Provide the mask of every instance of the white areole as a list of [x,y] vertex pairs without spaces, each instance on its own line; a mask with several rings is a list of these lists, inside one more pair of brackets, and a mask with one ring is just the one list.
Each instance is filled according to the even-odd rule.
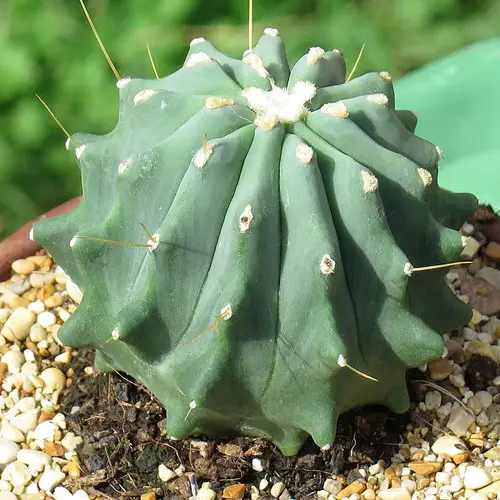
[[286,124],[292,124],[300,120],[307,115],[308,111],[307,104],[312,100],[316,93],[316,86],[311,82],[298,81],[291,90],[285,88],[281,88],[273,85],[270,91],[255,87],[251,87],[243,90],[242,95],[247,101],[248,107],[254,111],[257,115],[254,123],[265,130],[269,130],[279,123]]

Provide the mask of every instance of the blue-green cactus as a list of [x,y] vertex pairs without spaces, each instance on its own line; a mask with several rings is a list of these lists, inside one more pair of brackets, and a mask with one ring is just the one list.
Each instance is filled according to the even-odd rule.
[[[84,196],[82,205],[71,213],[35,224],[33,237],[44,245],[85,293],[80,307],[60,331],[60,338],[67,345],[96,347],[98,367],[125,371],[147,386],[166,405],[169,434],[178,438],[198,433],[220,433],[233,430],[249,435],[266,435],[287,454],[296,453],[308,435],[322,448],[333,443],[338,414],[366,403],[382,403],[400,413],[408,407],[405,371],[442,355],[442,333],[469,321],[470,309],[455,297],[443,280],[443,270],[414,274],[414,267],[453,262],[462,250],[462,238],[455,229],[475,207],[475,197],[444,192],[437,184],[440,149],[412,134],[417,119],[409,111],[395,111],[392,81],[388,73],[370,73],[345,83],[345,62],[340,52],[312,48],[290,71],[282,42],[276,30],[268,29],[255,48],[239,60],[227,57],[202,38],[193,41],[183,69],[158,80],[120,79],[120,116],[116,128],[106,136],[74,135],[68,143],[80,163]],[[119,246],[112,242],[132,242],[143,246]]]

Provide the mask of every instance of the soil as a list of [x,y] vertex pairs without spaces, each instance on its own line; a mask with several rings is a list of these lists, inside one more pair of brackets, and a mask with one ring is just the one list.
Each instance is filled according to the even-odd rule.
[[[322,489],[325,479],[335,473],[345,473],[348,483],[358,477],[357,467],[390,458],[399,450],[399,444],[413,413],[397,415],[382,407],[365,407],[342,415],[339,421],[337,440],[328,451],[321,450],[309,439],[298,456],[284,457],[276,447],[263,439],[240,437],[227,437],[215,439],[203,436],[185,440],[169,440],[166,435],[165,411],[159,402],[144,388],[125,375],[117,373],[106,374],[98,372],[87,374],[83,369],[93,365],[93,350],[81,348],[71,365],[75,372],[71,386],[66,389],[61,399],[62,407],[67,416],[68,428],[84,439],[78,451],[83,475],[72,483],[72,487],[85,489],[89,493],[105,499],[139,498],[144,493],[153,492],[160,498],[175,500],[188,499],[194,494],[193,486],[208,481],[216,492],[233,483],[256,484],[265,476],[271,481],[284,481],[290,495],[297,500],[312,498],[317,491]],[[471,386],[480,387],[490,378],[492,369],[498,370],[487,357],[477,356],[467,374]],[[484,230],[495,229],[499,219],[493,212],[482,207],[470,221]],[[407,377],[413,403],[423,400],[416,381],[426,378],[420,370],[410,370]],[[187,472],[164,484],[158,477],[158,466],[161,462],[171,469],[183,466]],[[254,457],[260,457],[264,468],[263,472],[253,471],[251,463]],[[262,492],[262,500],[272,500],[272,497]],[[206,442],[206,446],[200,446],[197,440]]]
[[[106,498],[138,498],[141,494],[152,491],[160,497],[174,500],[187,499],[192,495],[189,477],[185,475],[167,483],[162,483],[158,477],[158,466],[161,462],[173,470],[182,464],[188,472],[195,472],[198,484],[208,480],[216,491],[234,483],[257,484],[264,475],[253,470],[250,463],[254,456],[262,460],[265,472],[274,471],[274,477],[284,482],[290,494],[300,500],[321,489],[325,479],[335,473],[350,471],[349,480],[356,478],[356,467],[392,456],[409,420],[408,414],[397,415],[381,407],[367,407],[341,415],[338,426],[338,437],[330,450],[322,451],[310,441],[306,442],[298,456],[284,457],[275,446],[262,439],[240,437],[213,439],[203,436],[195,438],[207,442],[206,450],[193,447],[193,440],[170,441],[165,438],[165,411],[159,402],[145,389],[124,375],[115,373],[87,375],[83,369],[93,364],[93,352],[88,349],[80,350],[73,367],[75,371],[72,384],[63,395],[61,403],[68,411],[67,421],[68,429],[83,437],[84,441],[78,452],[83,471],[82,477],[73,484]],[[421,372],[410,372],[408,376],[421,377]],[[274,498],[263,495],[262,500]]]

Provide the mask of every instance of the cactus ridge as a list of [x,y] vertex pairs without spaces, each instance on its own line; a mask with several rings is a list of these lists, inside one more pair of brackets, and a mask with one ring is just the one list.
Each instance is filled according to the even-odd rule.
[[[455,261],[463,246],[457,227],[475,207],[475,197],[444,192],[437,184],[440,149],[413,134],[417,117],[409,111],[396,110],[392,83],[388,73],[369,73],[345,83],[346,65],[341,53],[314,47],[290,69],[278,31],[269,29],[242,60],[229,58],[204,39],[193,40],[182,69],[156,81],[126,78],[119,81],[120,111],[116,129],[104,136],[77,134],[66,144],[77,158],[82,174],[83,203],[69,214],[37,223],[32,236],[46,247],[84,292],[82,303],[60,331],[60,339],[69,346],[95,346],[97,367],[125,371],[147,386],[166,405],[169,435],[180,438],[195,434],[234,431],[255,436],[267,436],[286,454],[295,454],[309,434],[321,448],[334,442],[338,414],[363,404],[379,403],[401,413],[409,404],[404,372],[442,355],[442,334],[469,321],[470,308],[454,297],[443,279],[444,270],[412,274],[412,267]],[[103,240],[147,244],[143,248],[110,244]]]

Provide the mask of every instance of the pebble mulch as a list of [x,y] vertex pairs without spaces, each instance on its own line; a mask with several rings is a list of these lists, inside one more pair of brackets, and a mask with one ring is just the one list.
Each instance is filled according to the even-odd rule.
[[48,255],[38,255],[14,262],[12,266],[14,274],[10,280],[0,284],[0,379],[1,383],[0,404],[0,500],[43,500],[49,498],[56,500],[89,500],[88,494],[83,489],[71,493],[63,484],[80,476],[80,466],[75,450],[81,442],[81,438],[66,430],[65,414],[60,412],[59,397],[63,389],[72,383],[73,370],[67,365],[78,352],[61,345],[57,337],[58,329],[70,316],[81,298],[78,290]]
[[[500,269],[500,245],[475,238],[475,226],[467,223],[461,230],[469,238],[462,257],[474,261],[470,266],[451,269],[446,276],[449,286],[460,298],[472,305],[474,313],[469,325],[445,336],[446,348],[442,358],[420,368],[420,375],[412,380],[414,398],[408,427],[391,459],[360,467],[348,475],[332,475],[325,480],[321,490],[312,492],[308,497],[326,500],[346,499],[351,500],[484,500],[500,498]],[[15,273],[10,280],[0,285],[0,374],[2,385],[0,400],[0,500],[21,499],[83,500],[97,497],[80,490],[71,492],[69,486],[81,474],[76,450],[81,438],[66,430],[65,418],[58,405],[60,392],[72,383],[72,369],[67,366],[79,352],[61,345],[56,333],[81,301],[81,292],[48,256],[40,255],[14,262],[12,266]],[[255,456],[250,464],[260,479],[254,484],[232,484],[217,493],[207,481],[198,486],[195,475],[186,473],[182,463],[175,469],[159,463],[158,474],[160,480],[167,483],[187,474],[190,480],[193,500],[238,499],[242,498],[290,500],[292,496],[274,471],[266,471],[261,460]],[[205,442],[192,439],[191,445],[202,452]],[[142,494],[141,500],[156,500],[156,493]]]

